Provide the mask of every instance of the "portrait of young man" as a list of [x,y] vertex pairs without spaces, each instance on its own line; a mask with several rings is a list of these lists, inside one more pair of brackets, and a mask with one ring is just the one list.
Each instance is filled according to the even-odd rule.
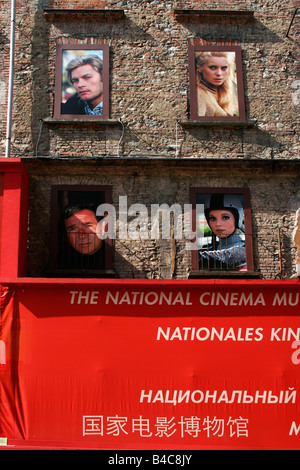
[[92,47],[86,48],[82,44],[80,48],[73,46],[68,48],[62,47],[58,48],[56,86],[55,117],[78,116],[108,118],[108,56],[107,58],[108,50],[97,45],[98,49]]

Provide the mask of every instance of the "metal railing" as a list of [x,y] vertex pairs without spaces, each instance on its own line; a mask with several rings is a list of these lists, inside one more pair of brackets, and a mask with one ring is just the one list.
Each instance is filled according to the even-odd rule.
[[68,235],[64,233],[58,237],[54,234],[50,234],[50,265],[53,269],[64,270],[62,269],[73,270],[90,270],[105,269],[105,242],[103,241],[99,243],[99,239],[95,233],[77,232]]
[[[221,249],[217,239],[206,237],[199,239],[198,251],[192,253],[192,257],[196,262],[192,266],[192,272],[200,271],[204,274],[209,271],[220,271],[224,273],[236,271],[260,272],[267,277],[280,277],[288,275],[293,269],[292,263],[295,249],[292,247],[290,239],[284,231],[270,229],[268,232],[242,235],[239,240],[235,240],[233,244],[223,240]],[[80,272],[84,270],[99,271],[107,269],[108,258],[106,249],[107,241],[102,243],[102,247],[92,255],[87,255],[74,250],[65,234],[59,237],[54,233],[44,233],[42,244],[37,251],[37,246],[33,244],[35,256],[39,256],[40,260],[37,264],[43,269],[50,268],[53,276],[56,271],[71,270]],[[146,253],[134,254],[140,258],[148,258]],[[110,253],[110,258],[109,270],[113,267]],[[134,267],[136,259],[131,260]],[[41,255],[36,255],[38,250]]]
[[[204,237],[198,240],[199,251],[198,252],[199,270],[216,270],[221,271],[225,270],[242,271],[247,270],[247,261],[246,238],[244,234],[234,234],[229,237],[218,239],[212,236],[208,237]],[[247,243],[252,242],[251,238],[247,237]]]

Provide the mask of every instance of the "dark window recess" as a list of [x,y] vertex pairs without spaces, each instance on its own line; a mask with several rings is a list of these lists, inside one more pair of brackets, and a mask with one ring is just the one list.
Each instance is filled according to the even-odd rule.
[[[51,231],[49,235],[50,249],[49,258],[45,274],[50,277],[116,277],[112,268],[112,240],[108,238],[100,239],[95,231],[99,223],[103,228],[105,218],[103,215],[97,216],[97,208],[103,204],[111,204],[111,195],[112,191],[110,186],[88,186],[66,185],[54,185],[52,189],[51,212]],[[92,222],[88,219],[80,219],[83,212],[91,218]]]

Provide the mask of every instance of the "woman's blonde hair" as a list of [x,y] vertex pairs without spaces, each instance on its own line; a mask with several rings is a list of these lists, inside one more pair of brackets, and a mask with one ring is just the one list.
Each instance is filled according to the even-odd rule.
[[204,51],[196,54],[196,72],[197,86],[202,80],[202,70],[204,65],[213,57],[226,57],[228,64],[228,74],[226,79],[221,85],[217,87],[216,91],[218,103],[227,114],[233,115],[235,107],[233,101],[233,80],[234,70],[235,56],[234,52],[216,51]]

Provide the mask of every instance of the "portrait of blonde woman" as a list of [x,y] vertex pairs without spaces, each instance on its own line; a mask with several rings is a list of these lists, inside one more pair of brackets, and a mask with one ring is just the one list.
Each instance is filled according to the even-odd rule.
[[235,71],[236,67],[235,60],[235,53],[223,51],[197,51],[195,55],[196,83],[197,95],[197,112],[198,116],[238,116],[238,105],[236,81]]

